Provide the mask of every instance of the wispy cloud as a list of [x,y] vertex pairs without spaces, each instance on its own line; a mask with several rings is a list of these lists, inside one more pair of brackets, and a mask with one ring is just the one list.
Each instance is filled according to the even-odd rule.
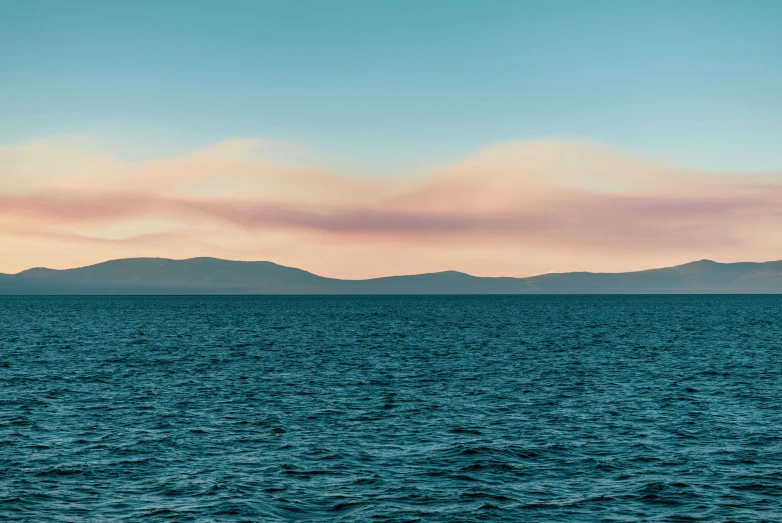
[[52,140],[0,147],[0,244],[12,252],[0,262],[0,271],[14,271],[35,265],[65,267],[119,257],[146,255],[178,257],[209,255],[248,259],[270,259],[333,276],[358,277],[454,268],[481,274],[524,274],[573,269],[624,270],[712,257],[722,260],[782,258],[782,173],[720,175],[663,166],[608,149],[573,143],[529,142],[503,144],[481,151],[462,162],[424,173],[393,177],[345,175],[319,166],[297,166],[275,160],[274,143],[248,139],[226,142],[176,157],[130,163],[71,141]]

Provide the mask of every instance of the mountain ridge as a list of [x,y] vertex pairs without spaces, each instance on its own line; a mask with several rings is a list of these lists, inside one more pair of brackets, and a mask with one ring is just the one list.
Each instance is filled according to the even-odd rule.
[[240,261],[201,257],[178,260],[148,257],[144,258],[122,258],[70,269],[30,268],[14,274],[0,274],[0,295],[39,294],[65,295],[70,294],[674,294],[751,293],[773,294],[782,293],[782,261],[722,263],[704,259],[675,266],[616,273],[582,271],[561,273],[550,273],[529,277],[481,277],[454,270],[418,274],[396,275],[358,280],[347,280],[324,277],[302,269],[282,265],[268,261]]

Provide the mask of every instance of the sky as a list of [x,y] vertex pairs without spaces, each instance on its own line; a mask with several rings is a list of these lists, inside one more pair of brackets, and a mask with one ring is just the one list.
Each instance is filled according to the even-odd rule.
[[459,1],[158,1],[0,0],[0,251],[0,272],[15,272],[34,266],[66,268],[128,256],[203,257],[274,261],[330,276],[353,278],[454,269],[481,275],[526,275],[573,270],[615,271],[643,269],[707,258],[725,261],[781,259],[782,99],[782,1]]

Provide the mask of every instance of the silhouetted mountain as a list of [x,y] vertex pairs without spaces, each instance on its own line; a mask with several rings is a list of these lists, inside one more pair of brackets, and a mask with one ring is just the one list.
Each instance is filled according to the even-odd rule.
[[0,294],[621,294],[782,293],[782,261],[759,263],[733,263],[725,264],[703,260],[674,267],[623,273],[598,273],[580,272],[549,274],[526,278],[494,277],[477,277],[454,271],[404,276],[395,276],[363,280],[344,280],[322,277],[306,271],[269,262],[248,262],[203,258],[176,260],[157,258],[134,258],[109,261],[90,266],[65,270],[34,268],[12,275],[0,274]]

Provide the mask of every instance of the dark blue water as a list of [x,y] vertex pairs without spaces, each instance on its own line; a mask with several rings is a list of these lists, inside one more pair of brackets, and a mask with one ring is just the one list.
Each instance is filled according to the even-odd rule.
[[17,521],[599,521],[782,521],[782,297],[573,297],[0,297],[0,518]]

